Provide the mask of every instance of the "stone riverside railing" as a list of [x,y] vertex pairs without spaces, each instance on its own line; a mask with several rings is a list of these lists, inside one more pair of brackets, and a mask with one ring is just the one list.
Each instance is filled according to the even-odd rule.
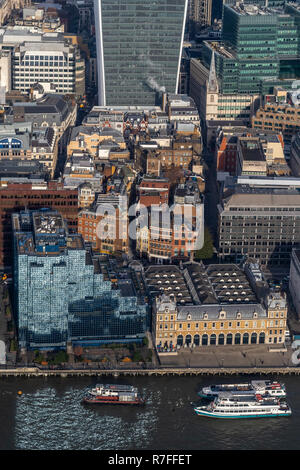
[[166,367],[147,369],[71,369],[41,369],[33,367],[20,367],[13,369],[0,369],[0,379],[8,376],[25,377],[48,377],[52,376],[61,377],[92,376],[166,376],[170,375],[185,376],[208,375],[296,375],[300,375],[300,367],[291,367],[288,366],[284,367],[218,367],[220,368],[210,367],[203,368],[195,367],[184,368]]

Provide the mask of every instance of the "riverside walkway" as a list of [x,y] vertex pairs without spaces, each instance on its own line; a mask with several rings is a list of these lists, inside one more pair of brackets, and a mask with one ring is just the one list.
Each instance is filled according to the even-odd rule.
[[80,369],[40,369],[37,367],[20,367],[13,369],[0,369],[0,379],[6,377],[12,376],[33,377],[49,377],[54,376],[59,377],[94,376],[112,376],[116,377],[123,376],[186,376],[209,375],[296,375],[300,375],[300,367],[253,367],[247,368],[243,367],[227,368],[229,367],[209,368],[171,368],[135,369],[94,369],[90,368]]

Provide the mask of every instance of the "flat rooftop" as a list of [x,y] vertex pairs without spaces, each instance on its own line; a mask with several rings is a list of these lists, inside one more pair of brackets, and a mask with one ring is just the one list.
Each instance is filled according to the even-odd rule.
[[240,140],[242,139],[239,140],[244,161],[265,161],[265,157],[260,145],[258,141],[254,140]]
[[246,212],[247,211],[259,210],[268,211],[288,210],[292,212],[300,210],[300,191],[296,189],[256,187],[252,187],[246,184],[242,185],[237,184],[234,189],[234,193],[224,194],[225,209],[233,210],[238,207],[240,211]]
[[269,7],[250,4],[238,3],[240,4],[234,5],[228,5],[229,7],[240,15],[247,16],[260,16],[284,14],[284,9],[280,7]]
[[221,41],[204,41],[203,44],[210,49],[226,58],[231,58],[229,59],[235,58],[234,51],[229,48],[227,44],[226,46],[225,43]]
[[62,253],[68,249],[76,249],[80,250],[84,249],[84,243],[81,235],[73,235],[68,234],[67,227],[62,217],[57,211],[47,210],[29,211],[24,211],[13,214],[13,229],[18,249],[18,254],[39,255],[57,255]]

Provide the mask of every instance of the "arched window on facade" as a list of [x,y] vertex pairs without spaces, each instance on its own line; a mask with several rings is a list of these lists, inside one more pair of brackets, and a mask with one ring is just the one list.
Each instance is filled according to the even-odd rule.
[[194,337],[194,344],[197,346],[201,345],[200,344],[200,337],[197,333]]
[[238,334],[235,334],[235,339],[234,344],[241,344],[241,337],[240,333],[236,333]]
[[208,345],[208,335],[206,334],[205,333],[202,337],[202,345],[204,346]]
[[219,336],[218,340],[218,344],[220,345],[224,345],[225,339],[224,334],[221,333]]
[[185,344],[189,346],[191,344],[192,340],[192,339],[191,335],[187,335],[185,339]]
[[257,342],[257,333],[253,332],[251,335],[251,344],[256,344]]
[[233,337],[231,333],[229,333],[228,335],[227,333],[226,344],[230,344],[231,346],[233,338]]
[[249,335],[248,333],[244,333],[243,336],[243,344],[249,344]]
[[215,345],[216,343],[216,335],[214,334],[213,333],[210,337],[210,345]]
[[265,333],[263,332],[262,331],[259,335],[259,344],[264,344],[265,342]]

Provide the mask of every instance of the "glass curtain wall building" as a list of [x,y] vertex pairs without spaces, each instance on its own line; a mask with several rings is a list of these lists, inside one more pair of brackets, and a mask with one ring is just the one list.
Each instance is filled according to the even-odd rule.
[[[299,19],[300,11],[299,6],[287,7],[288,6],[266,7],[255,5],[240,4],[235,6],[224,4],[223,19],[222,42],[216,43],[208,41],[204,43],[203,60],[209,67],[213,50],[215,54],[216,68],[221,94],[261,94],[265,89],[268,94],[274,85],[278,85],[291,87],[291,81],[300,78],[300,62],[299,57],[300,34]],[[280,80],[287,80],[286,84]]]
[[157,104],[162,92],[177,93],[180,68],[182,47],[187,10],[187,0],[94,0],[96,39],[97,46],[98,100],[100,106],[132,106],[140,105],[151,106]]
[[105,266],[85,245],[80,235],[68,233],[64,221],[58,212],[50,210],[41,210],[37,211],[24,211],[13,215],[14,249],[14,295],[17,320],[19,346],[23,349],[65,349],[68,342],[85,345],[94,345],[114,341],[123,342],[142,339],[148,327],[148,311],[145,301],[138,297],[129,277],[113,283]]

